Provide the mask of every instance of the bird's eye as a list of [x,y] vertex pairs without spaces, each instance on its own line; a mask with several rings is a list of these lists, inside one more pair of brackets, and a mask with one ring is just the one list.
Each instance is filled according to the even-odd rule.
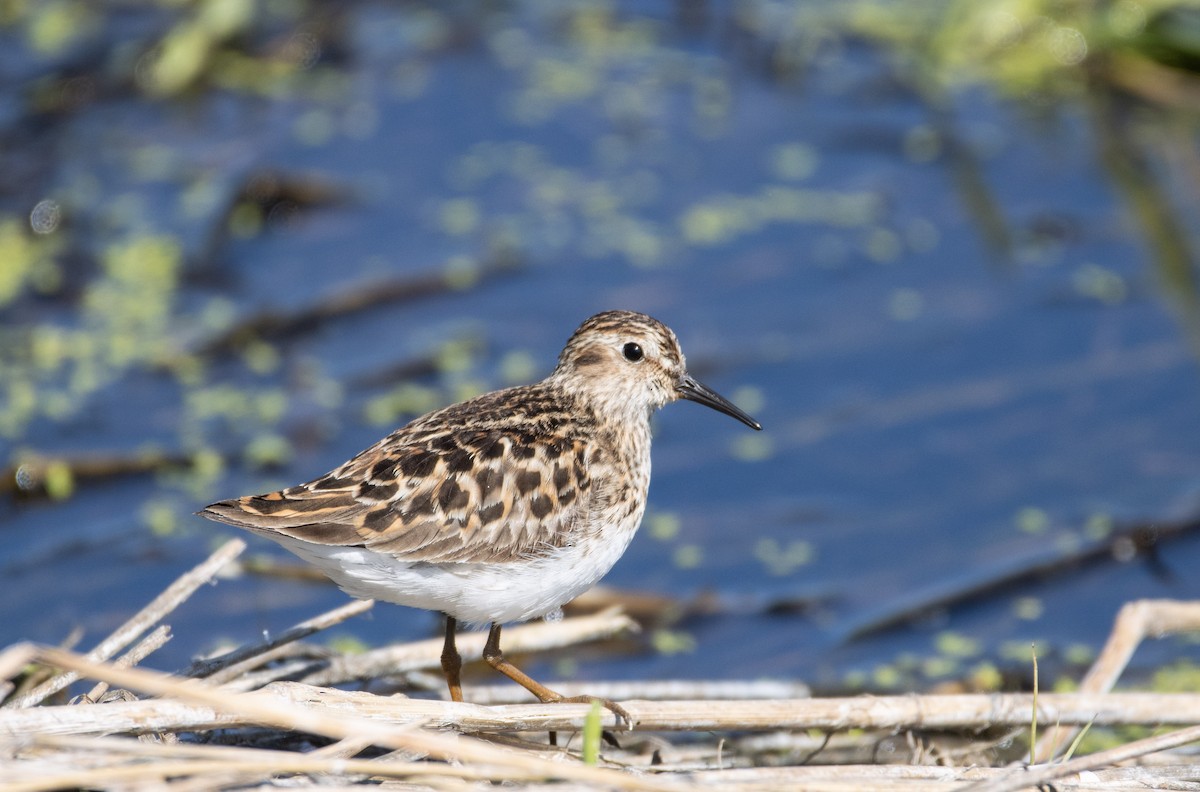
[[644,353],[640,345],[633,342],[629,342],[624,345],[623,350],[623,354],[626,359],[632,362],[637,362],[643,359]]

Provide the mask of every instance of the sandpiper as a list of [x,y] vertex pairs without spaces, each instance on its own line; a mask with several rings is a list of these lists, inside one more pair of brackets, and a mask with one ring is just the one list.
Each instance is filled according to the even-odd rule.
[[[668,403],[682,398],[709,406],[759,430],[759,422],[689,375],[675,333],[654,318],[630,311],[608,311],[587,319],[569,339],[552,373],[542,382],[488,393],[419,417],[322,477],[280,491],[217,502],[198,512],[203,516],[265,535],[320,569],[350,595],[443,612],[447,616],[442,664],[452,699],[461,702],[460,657],[455,645],[456,622],[491,624],[483,656],[486,662],[545,702],[591,700],[586,696],[568,699],[534,680],[505,659],[499,645],[502,624],[545,616],[593,586],[622,556],[642,520],[650,477],[651,413]],[[628,713],[611,701],[603,704],[628,722]]]

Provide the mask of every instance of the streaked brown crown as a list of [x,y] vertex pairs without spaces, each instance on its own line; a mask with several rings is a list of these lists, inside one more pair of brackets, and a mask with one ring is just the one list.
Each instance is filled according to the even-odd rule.
[[[647,315],[629,311],[608,311],[589,318],[572,335],[560,355],[557,367],[548,380],[559,383],[569,391],[586,400],[599,412],[625,420],[647,415],[655,409],[677,399],[676,383],[685,372],[685,359],[676,336],[667,326]],[[641,358],[632,361],[626,354],[626,347],[631,343],[641,350]]]

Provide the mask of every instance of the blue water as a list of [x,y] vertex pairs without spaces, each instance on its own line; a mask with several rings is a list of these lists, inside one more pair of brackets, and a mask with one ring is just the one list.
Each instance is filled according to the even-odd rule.
[[[683,599],[715,594],[716,611],[672,626],[695,639],[693,652],[581,655],[580,677],[795,677],[839,684],[847,672],[891,662],[900,652],[932,653],[935,637],[947,629],[979,640],[975,661],[1002,660],[1006,642],[1098,646],[1121,603],[1141,597],[1200,597],[1200,543],[1189,537],[1160,546],[1166,576],[1142,561],[1100,563],[990,594],[910,625],[851,640],[854,629],[903,602],[920,602],[1084,541],[1087,522],[1100,514],[1120,525],[1177,519],[1195,513],[1200,472],[1200,378],[1194,353],[1125,192],[1100,162],[1092,118],[1067,102],[1048,124],[978,88],[955,96],[956,134],[1004,222],[1009,249],[996,248],[963,191],[962,166],[942,148],[916,157],[912,146],[932,133],[930,111],[892,80],[886,56],[860,43],[816,64],[800,84],[771,81],[712,30],[681,34],[669,20],[618,16],[619,25],[650,24],[654,46],[629,53],[587,51],[537,3],[459,24],[457,45],[429,40],[434,11],[364,5],[349,12],[338,89],[274,99],[207,89],[174,101],[105,98],[24,139],[43,176],[3,199],[3,211],[16,214],[46,195],[92,194],[72,205],[72,231],[91,252],[133,231],[150,229],[182,239],[195,275],[173,308],[180,338],[202,336],[197,316],[218,299],[239,316],[309,306],[356,283],[440,269],[457,256],[484,261],[499,239],[519,251],[519,268],[461,291],[360,312],[279,341],[280,366],[254,375],[236,357],[214,360],[207,382],[281,389],[291,396],[277,431],[291,438],[294,455],[281,470],[237,466],[198,492],[167,478],[131,477],[82,486],[70,500],[3,503],[0,646],[23,638],[57,643],[77,624],[95,642],[233,531],[189,516],[206,502],[309,479],[333,467],[391,429],[365,420],[364,409],[385,387],[352,383],[456,339],[473,338],[480,350],[459,370],[423,380],[445,401],[460,392],[508,384],[503,363],[521,352],[536,378],[548,372],[567,335],[590,313],[616,307],[650,312],[676,329],[696,376],[746,405],[766,428],[762,435],[694,405],[671,405],[657,418],[650,518],[677,517],[679,534],[662,539],[644,530],[605,583]],[[73,419],[35,422],[0,448],[77,453],[180,446],[185,395],[163,374],[129,371],[95,394]],[[222,640],[247,641],[344,601],[333,587],[245,576],[202,589],[170,619],[175,637],[151,664],[172,669]],[[346,199],[304,210],[258,235],[206,248],[226,195],[252,170],[315,174]],[[428,636],[437,624],[431,615],[384,606],[337,629],[372,644]],[[595,87],[558,100],[535,86],[539,67],[562,76],[570,66]],[[172,535],[151,534],[140,514],[154,498],[180,515]],[[129,165],[153,146],[167,153],[167,176],[146,181]],[[71,321],[70,305],[30,303],[19,321]],[[442,224],[446,205],[462,199],[477,219],[457,235]],[[245,436],[210,424],[212,446],[235,455]],[[698,208],[723,230],[711,239],[687,235]],[[198,181],[206,181],[218,200],[183,211]],[[1144,656],[1146,662],[1196,652],[1171,641]],[[323,403],[314,383],[344,383],[341,400]],[[1099,273],[1121,292],[1109,302],[1090,291]],[[792,615],[764,612],[779,599],[810,603]],[[269,543],[251,539],[252,551],[291,559]],[[295,132],[313,126],[329,134],[313,145]],[[1029,509],[1043,518],[1032,532],[1017,525]],[[1178,185],[1158,171],[1169,201]],[[790,547],[797,562],[771,566]]]

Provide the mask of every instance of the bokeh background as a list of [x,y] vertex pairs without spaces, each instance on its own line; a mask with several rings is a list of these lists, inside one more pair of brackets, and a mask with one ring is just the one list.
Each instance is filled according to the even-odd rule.
[[[640,637],[530,664],[534,675],[590,678],[798,678],[824,689],[912,690],[953,682],[988,688],[1026,685],[1033,643],[1050,677],[1076,678],[1105,637],[1118,606],[1131,599],[1200,597],[1200,314],[1197,310],[1200,10],[1179,0],[740,2],[317,2],[313,0],[6,0],[0,17],[0,641],[95,642],[235,531],[191,515],[209,501],[273,488],[318,476],[417,414],[482,391],[544,377],[570,332],[590,313],[616,307],[648,311],[677,330],[695,374],[762,420],[762,434],[694,405],[671,405],[657,417],[651,502],[641,534],[605,582],[645,606]],[[345,601],[337,588],[291,574],[297,562],[268,542],[253,539],[245,571],[199,593],[172,618],[175,638],[147,664],[171,670],[223,643],[253,640]],[[325,639],[374,645],[436,634],[436,616],[380,605]],[[1134,658],[1138,669],[1189,669],[1200,656],[1194,641],[1179,637],[1148,646]]]

